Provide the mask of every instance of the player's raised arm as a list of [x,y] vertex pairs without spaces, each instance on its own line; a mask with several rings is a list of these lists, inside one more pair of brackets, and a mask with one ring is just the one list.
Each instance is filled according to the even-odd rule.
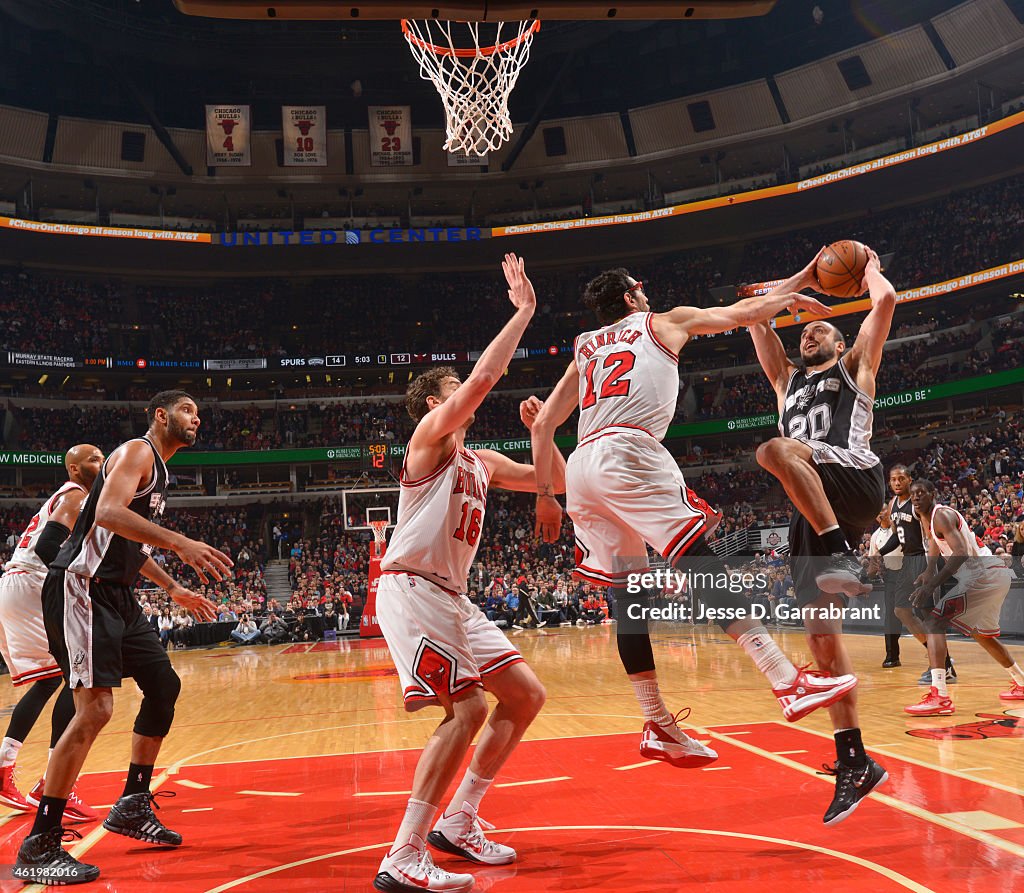
[[536,297],[533,286],[525,272],[523,259],[511,253],[505,256],[502,266],[508,285],[508,297],[516,312],[484,351],[466,380],[460,384],[453,394],[428,413],[418,425],[410,442],[411,448],[437,443],[450,434],[468,423],[483,400],[505,372],[524,332],[533,316],[536,308]]
[[873,380],[880,366],[885,343],[888,339],[896,303],[896,291],[893,285],[882,273],[878,256],[874,250],[867,248],[869,257],[865,270],[863,282],[870,295],[872,308],[862,323],[853,347],[842,359],[860,386],[870,385],[873,392]]
[[738,328],[764,323],[787,309],[793,312],[807,312],[823,317],[831,314],[830,308],[816,299],[799,293],[802,289],[815,286],[814,271],[817,256],[804,269],[764,295],[742,299],[729,306],[705,308],[682,306],[651,317],[656,336],[672,351],[678,352],[693,335],[716,334]]
[[534,469],[536,473],[536,519],[535,532],[546,542],[557,542],[561,525],[562,508],[554,496],[557,491],[553,474],[555,455],[559,452],[554,442],[554,434],[558,427],[565,422],[579,404],[579,370],[573,361],[534,419],[531,430]]

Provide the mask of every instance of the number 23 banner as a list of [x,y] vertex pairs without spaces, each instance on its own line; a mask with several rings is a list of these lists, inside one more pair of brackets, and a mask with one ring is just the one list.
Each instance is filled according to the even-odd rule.
[[369,116],[371,164],[375,166],[411,166],[413,162],[411,116],[410,106],[369,106]]
[[250,107],[246,105],[232,106],[206,105],[207,166],[251,166],[250,139]]
[[327,166],[327,147],[326,114],[325,106],[282,106],[283,162],[284,166]]

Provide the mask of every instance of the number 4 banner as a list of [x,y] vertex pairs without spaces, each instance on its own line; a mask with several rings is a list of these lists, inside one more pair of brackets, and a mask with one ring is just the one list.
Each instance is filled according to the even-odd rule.
[[246,105],[232,106],[206,105],[207,165],[211,167],[220,166],[251,166],[250,137],[250,107]]
[[282,106],[283,160],[284,166],[327,166],[327,149],[326,110],[325,106]]
[[413,162],[411,118],[411,110],[409,106],[369,106],[369,117],[371,164],[375,166],[411,166]]

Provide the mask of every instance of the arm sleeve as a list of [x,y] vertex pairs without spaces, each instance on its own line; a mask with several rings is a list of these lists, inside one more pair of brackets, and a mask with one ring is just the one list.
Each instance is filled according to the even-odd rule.
[[59,522],[49,521],[42,530],[36,542],[35,550],[36,554],[45,565],[49,566],[56,557],[61,547],[70,535],[70,530]]
[[891,533],[889,538],[884,545],[878,551],[879,556],[883,557],[893,551],[901,545],[898,537],[895,533]]

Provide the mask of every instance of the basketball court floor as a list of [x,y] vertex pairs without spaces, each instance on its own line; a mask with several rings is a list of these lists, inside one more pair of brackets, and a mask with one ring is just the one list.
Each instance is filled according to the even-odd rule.
[[[1007,676],[971,642],[951,642],[962,681],[952,689],[958,712],[952,717],[911,718],[901,710],[923,693],[916,681],[925,664],[923,648],[904,638],[904,667],[883,671],[880,638],[850,637],[858,667],[865,742],[891,777],[848,821],[830,829],[821,824],[833,781],[815,771],[835,759],[827,716],[814,715],[795,725],[786,723],[766,685],[736,646],[715,628],[678,626],[655,637],[662,686],[671,709],[692,706],[690,721],[721,755],[717,764],[688,772],[639,757],[640,714],[616,656],[613,626],[526,631],[512,637],[549,689],[547,705],[484,802],[482,816],[497,826],[490,836],[519,850],[514,866],[474,869],[478,890],[513,891],[749,891],[752,882],[765,891],[979,891],[1024,889],[1024,706],[1000,702],[998,692],[1008,687]],[[185,686],[154,782],[162,819],[186,838],[178,850],[158,850],[86,825],[71,852],[102,867],[100,881],[82,888],[115,891],[369,891],[378,863],[391,841],[405,803],[417,752],[438,720],[438,711],[403,712],[398,683],[382,639],[274,647],[220,648],[172,655]],[[122,788],[138,694],[131,685],[118,695],[114,720],[97,742],[79,787],[88,803],[111,804]],[[29,889],[10,879],[10,865],[30,818],[9,814],[0,818],[0,890]],[[48,731],[40,723],[23,750],[19,771],[23,790],[34,782],[45,758]],[[801,633],[781,633],[783,647],[795,660],[810,660]],[[5,680],[2,701],[9,709],[18,696]],[[440,865],[466,867],[438,853]],[[1019,661],[1024,647],[1010,646]]]

